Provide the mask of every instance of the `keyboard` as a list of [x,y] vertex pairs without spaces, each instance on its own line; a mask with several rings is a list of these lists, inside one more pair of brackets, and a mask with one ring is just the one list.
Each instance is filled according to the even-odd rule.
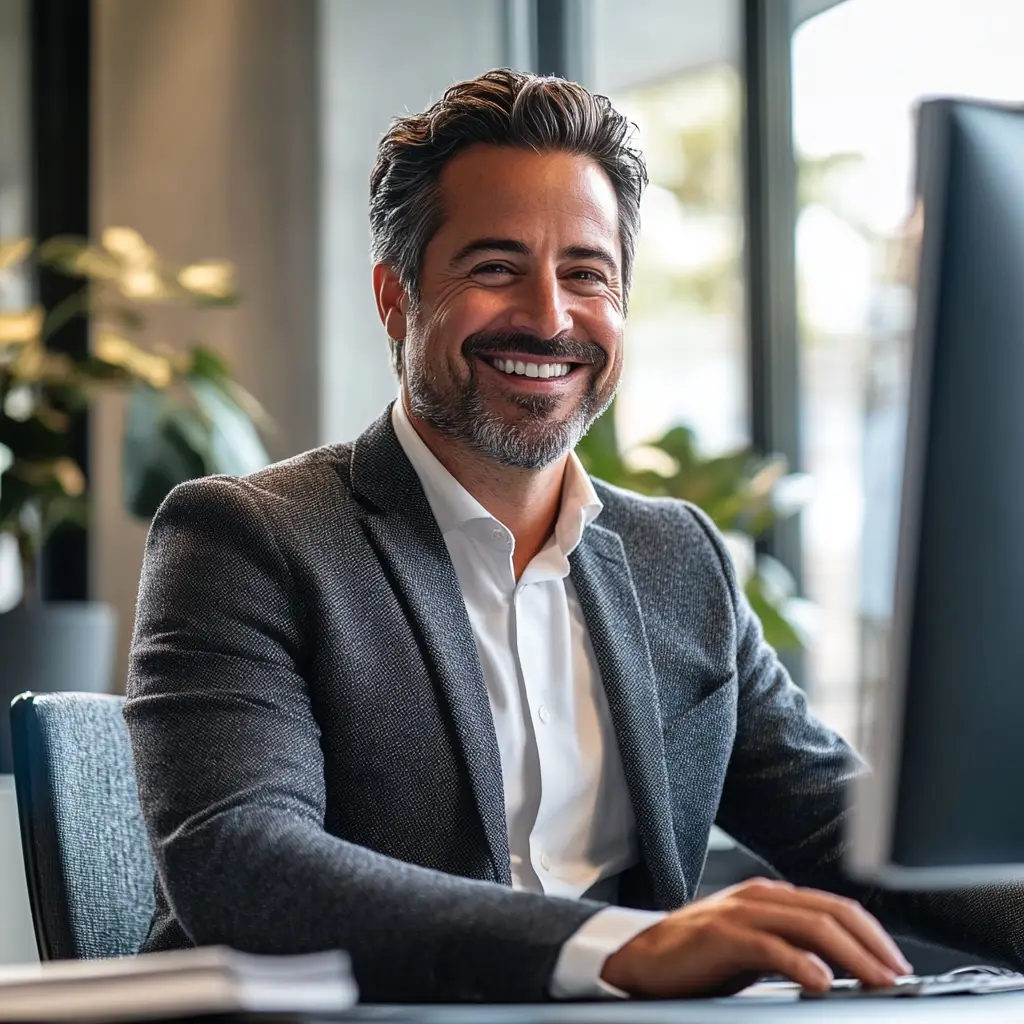
[[899,978],[893,986],[876,988],[866,987],[851,979],[841,979],[834,981],[831,990],[823,993],[801,991],[801,998],[810,1000],[844,998],[889,998],[958,995],[979,995],[1024,989],[1024,975],[1000,968],[984,966],[972,966],[954,970],[944,974],[925,976],[911,975]]

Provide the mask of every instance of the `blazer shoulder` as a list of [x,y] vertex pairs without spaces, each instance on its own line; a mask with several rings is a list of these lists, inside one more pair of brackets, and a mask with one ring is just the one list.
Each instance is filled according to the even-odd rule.
[[277,462],[245,476],[213,475],[187,481],[174,487],[163,503],[161,514],[172,510],[257,512],[272,518],[282,515],[300,519],[309,513],[314,497],[330,499],[343,504],[352,497],[349,479],[351,444],[322,446]]
[[318,447],[275,463],[244,477],[238,478],[241,483],[253,492],[280,499],[303,499],[308,501],[310,494],[323,487],[350,489],[350,468],[353,443],[345,443]]
[[717,531],[708,516],[697,506],[686,500],[670,497],[645,495],[616,486],[596,478],[592,478],[595,489],[604,507],[598,522],[621,533],[639,530],[644,531],[667,532],[677,536],[680,532],[692,534],[695,538],[706,534],[708,530]]
[[692,502],[672,497],[642,495],[594,478],[592,482],[605,508],[595,523],[619,534],[627,550],[648,553],[660,558],[657,553],[672,550],[683,553],[689,559],[710,563],[725,576],[731,589],[735,589],[735,575],[731,557],[721,533],[708,514]]

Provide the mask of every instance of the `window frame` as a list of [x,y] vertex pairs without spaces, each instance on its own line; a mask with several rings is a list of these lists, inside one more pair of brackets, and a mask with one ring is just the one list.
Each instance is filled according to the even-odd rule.
[[[744,103],[742,149],[745,295],[748,356],[747,365],[751,439],[756,450],[784,455],[792,472],[800,471],[800,379],[795,250],[797,203],[797,172],[792,139],[791,45],[796,21],[807,15],[803,8],[813,5],[812,14],[842,0],[802,0],[798,10],[793,0],[741,0],[741,68]],[[589,57],[588,9],[585,0],[533,0],[531,15],[537,71],[586,82]],[[758,552],[776,557],[795,578],[798,593],[803,593],[802,548],[799,514],[775,525],[757,544]],[[799,652],[787,652],[783,659],[793,679],[801,686],[805,678],[804,660]]]

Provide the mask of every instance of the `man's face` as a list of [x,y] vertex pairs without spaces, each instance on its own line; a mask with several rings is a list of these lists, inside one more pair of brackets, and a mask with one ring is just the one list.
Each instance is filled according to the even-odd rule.
[[585,157],[478,145],[465,150],[445,167],[440,182],[445,219],[423,254],[420,299],[410,308],[406,323],[404,386],[410,410],[442,435],[503,466],[533,469],[552,463],[574,447],[591,422],[611,403],[620,377],[624,312],[617,200],[611,182],[597,163]]

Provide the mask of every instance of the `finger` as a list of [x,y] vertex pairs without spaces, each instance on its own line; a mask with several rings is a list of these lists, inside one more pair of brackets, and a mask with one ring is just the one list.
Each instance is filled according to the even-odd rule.
[[855,901],[810,888],[798,888],[787,885],[769,882],[765,885],[751,885],[742,890],[742,897],[750,899],[790,906],[800,906],[810,910],[827,913],[836,918],[839,923],[879,960],[892,970],[901,974],[912,973],[912,969],[895,942],[873,915]]
[[832,972],[824,962],[811,952],[796,947],[777,935],[740,926],[723,926],[718,934],[731,946],[735,965],[739,969],[763,974],[777,973],[811,991],[820,992],[829,990],[833,979]]
[[895,981],[895,971],[870,951],[834,917],[828,913],[780,903],[750,901],[737,904],[739,917],[743,925],[781,937],[791,944],[818,955],[830,963],[843,968],[866,985],[877,986],[892,985]]

